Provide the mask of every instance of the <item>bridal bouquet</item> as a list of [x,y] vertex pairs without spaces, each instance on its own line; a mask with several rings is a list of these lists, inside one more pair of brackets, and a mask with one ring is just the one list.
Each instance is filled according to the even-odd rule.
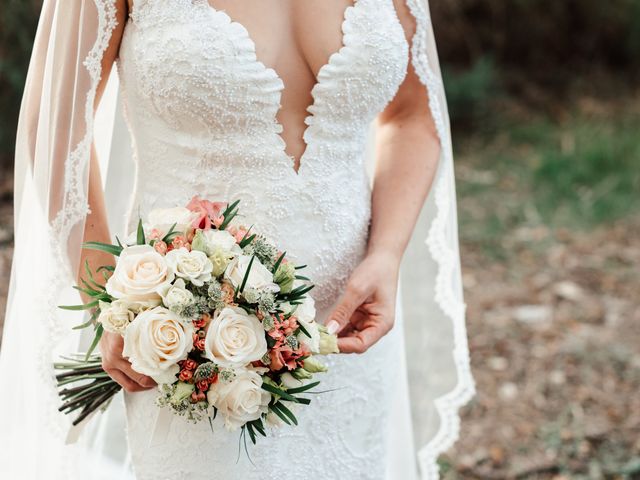
[[[210,422],[220,413],[227,429],[247,432],[255,444],[257,434],[265,435],[265,424],[298,424],[292,406],[309,404],[311,400],[299,395],[317,386],[314,375],[327,369],[315,357],[319,354],[337,353],[337,339],[315,320],[314,301],[307,294],[313,287],[308,278],[298,273],[305,266],[296,266],[264,236],[234,222],[238,213],[238,201],[230,204],[212,202],[194,197],[186,207],[153,210],[124,244],[118,239],[117,246],[89,241],[84,247],[109,252],[118,258],[115,267],[105,266],[92,273],[86,264],[87,277],[77,289],[91,299],[87,304],[60,308],[95,310],[88,322],[75,328],[94,327],[94,341],[86,355],[67,358],[55,367],[63,371],[57,377],[64,403],[59,409],[68,413],[80,410],[76,424],[98,408],[104,408],[120,387],[102,370],[100,357],[92,353],[105,330],[122,335],[124,340],[123,356],[129,359],[135,371],[151,377],[157,382],[160,393],[157,404],[193,421],[208,418]],[[105,286],[94,279],[97,272],[104,274]]]

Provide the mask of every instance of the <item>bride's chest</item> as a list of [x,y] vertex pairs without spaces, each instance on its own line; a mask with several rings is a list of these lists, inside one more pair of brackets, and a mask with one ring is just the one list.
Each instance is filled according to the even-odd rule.
[[[210,131],[233,126],[242,127],[272,123],[281,106],[282,94],[285,89],[304,91],[303,81],[296,82],[296,73],[285,77],[284,72],[292,68],[286,61],[261,47],[260,31],[250,33],[243,23],[223,10],[214,8],[205,0],[137,0],[123,37],[120,54],[121,79],[131,101],[145,101],[151,112],[175,127],[196,122]],[[314,100],[308,110],[315,115],[338,116],[347,121],[357,118],[367,121],[392,99],[406,73],[409,52],[405,34],[396,14],[393,0],[356,0],[352,6],[346,8],[340,24],[342,37],[337,44],[335,38],[321,38],[328,29],[312,29],[296,48],[301,59],[312,73],[311,93]],[[317,50],[313,48],[313,36],[318,36]]]

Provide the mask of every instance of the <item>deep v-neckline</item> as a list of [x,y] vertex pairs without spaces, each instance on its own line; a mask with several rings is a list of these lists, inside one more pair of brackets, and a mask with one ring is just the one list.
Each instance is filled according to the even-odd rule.
[[[329,56],[326,63],[321,66],[315,78],[314,84],[310,91],[312,101],[306,108],[307,115],[304,120],[305,127],[301,137],[304,148],[299,160],[286,152],[287,144],[281,134],[284,130],[284,125],[276,118],[282,109],[281,100],[286,87],[283,79],[274,68],[266,66],[257,56],[257,45],[247,28],[240,22],[235,20],[223,9],[219,9],[211,4],[209,0],[201,0],[215,14],[224,16],[228,24],[237,26],[251,47],[255,63],[259,65],[266,71],[271,73],[280,85],[273,121],[278,127],[281,133],[275,133],[280,139],[282,155],[288,171],[293,173],[295,178],[300,178],[303,172],[307,167],[307,158],[312,141],[310,127],[319,118],[312,112],[318,104],[319,94],[326,80],[325,72],[331,68],[339,57],[343,56],[348,46],[346,42],[346,31],[349,25],[351,11],[356,9],[362,0],[355,0],[344,9],[340,28],[341,34],[340,48]],[[298,167],[296,170],[296,162]]]

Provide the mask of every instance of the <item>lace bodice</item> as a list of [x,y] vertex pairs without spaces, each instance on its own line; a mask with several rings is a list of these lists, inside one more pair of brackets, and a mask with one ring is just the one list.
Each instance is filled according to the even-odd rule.
[[[221,200],[241,199],[246,221],[286,246],[288,253],[305,261],[317,285],[315,296],[321,307],[329,306],[364,249],[370,213],[370,192],[364,164],[365,141],[369,124],[395,94],[407,71],[408,45],[391,0],[359,0],[344,11],[343,45],[319,71],[303,137],[307,146],[296,174],[281,135],[282,127],[276,119],[284,84],[275,71],[257,61],[255,47],[246,29],[221,10],[213,9],[206,0],[137,0],[122,41],[119,68],[138,169],[132,212],[144,214],[154,207],[186,203],[194,193]],[[308,235],[317,239],[310,249]]]

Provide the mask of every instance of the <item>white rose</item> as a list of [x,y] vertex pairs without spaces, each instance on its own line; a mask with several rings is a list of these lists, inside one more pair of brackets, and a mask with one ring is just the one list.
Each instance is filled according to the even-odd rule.
[[251,362],[261,359],[267,353],[267,346],[264,329],[259,319],[255,316],[238,307],[225,307],[213,318],[208,327],[205,339],[205,356],[219,365],[227,367],[242,367]]
[[166,235],[175,223],[174,231],[184,234],[192,227],[192,222],[199,217],[198,213],[189,210],[183,207],[174,207],[172,208],[161,208],[152,210],[147,216],[147,224],[144,225],[150,229],[156,229],[161,232],[162,236]]
[[148,245],[141,245],[124,248],[118,259],[114,272],[107,282],[106,291],[113,297],[130,303],[141,302],[156,305],[160,303],[160,295],[157,291],[174,280],[174,274],[167,264],[164,257]]
[[119,300],[117,300],[111,303],[100,302],[100,313],[97,320],[103,327],[106,331],[123,335],[127,327],[133,320],[135,316],[134,312],[130,310],[126,304]]
[[194,326],[189,322],[181,322],[174,313],[163,307],[155,307],[138,315],[125,331],[124,340],[123,356],[129,358],[133,369],[137,372],[150,376],[158,383],[172,383],[176,380],[175,376],[181,368],[176,363],[185,359],[193,347]]
[[170,309],[176,307],[183,307],[192,303],[194,299],[194,295],[190,291],[186,289],[186,285],[183,279],[179,279],[172,285],[168,285],[159,291],[160,295],[161,295],[165,306]]
[[196,286],[202,286],[205,282],[210,280],[212,275],[213,265],[204,252],[198,251],[189,251],[184,247],[179,249],[175,249],[167,253],[166,258],[168,266],[172,269],[176,276],[186,279]]
[[225,230],[210,229],[202,232],[204,238],[208,249],[211,252],[218,248],[223,249],[221,250],[237,253],[241,253],[241,248],[236,242],[235,237]]
[[[273,281],[273,275],[256,257],[252,264],[245,288],[256,288],[254,289],[268,288],[278,292],[279,288]],[[231,260],[224,273],[226,279],[231,282],[235,288],[241,285],[252,257],[247,255],[240,255]]]
[[307,294],[304,299],[302,303],[298,305],[295,311],[295,316],[303,320],[308,323],[314,322],[316,316],[316,312],[315,303],[313,298]]
[[241,427],[246,423],[260,418],[262,414],[268,412],[268,404],[271,398],[270,394],[262,389],[262,379],[260,375],[252,370],[241,369],[236,371],[236,375],[229,381],[220,380],[212,385],[207,394],[207,399],[210,404],[215,406],[224,417],[225,427],[229,430],[235,430]]

